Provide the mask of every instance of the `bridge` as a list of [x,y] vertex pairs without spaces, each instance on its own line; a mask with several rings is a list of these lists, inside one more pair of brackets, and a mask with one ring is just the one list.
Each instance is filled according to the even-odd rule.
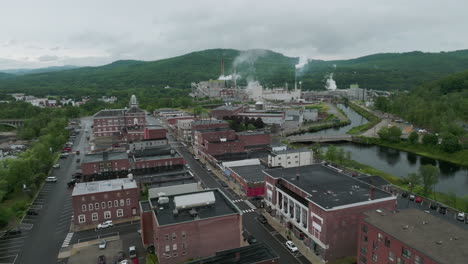
[[326,135],[322,136],[312,135],[299,135],[297,136],[291,136],[286,139],[288,139],[290,143],[294,143],[313,142],[319,143],[332,142],[346,141],[350,142],[353,141],[353,137],[350,135]]
[[24,125],[24,119],[0,119],[0,125],[6,125],[10,126],[15,127],[15,128],[20,127]]

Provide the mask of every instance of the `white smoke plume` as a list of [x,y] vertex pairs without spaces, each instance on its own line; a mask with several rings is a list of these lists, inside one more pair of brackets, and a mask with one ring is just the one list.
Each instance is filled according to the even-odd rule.
[[237,74],[232,74],[230,75],[225,75],[227,76],[223,75],[219,76],[218,80],[229,80],[240,79],[241,77],[241,75]]
[[325,88],[328,90],[333,91],[337,89],[337,86],[335,80],[333,80],[333,73],[331,73],[328,77],[326,81]]
[[267,54],[266,50],[256,49],[258,50],[251,50],[243,51],[234,59],[233,63],[233,67],[235,68],[241,64],[245,63],[251,65],[253,65],[258,58],[261,57],[265,56]]
[[295,66],[295,73],[296,77],[299,77],[303,75],[305,71],[308,67],[309,63],[309,59],[308,58],[304,56],[300,56],[298,62]]

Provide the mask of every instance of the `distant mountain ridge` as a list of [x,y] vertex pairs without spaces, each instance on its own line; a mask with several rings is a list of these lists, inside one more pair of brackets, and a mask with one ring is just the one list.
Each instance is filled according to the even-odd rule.
[[29,69],[14,69],[0,70],[0,73],[5,73],[15,75],[22,75],[31,74],[42,73],[59,71],[73,69],[79,68],[79,66],[67,65],[63,65],[65,66],[53,66],[41,68]]
[[[49,94],[68,95],[77,95],[110,94],[116,91],[126,91],[143,90],[148,93],[168,87],[184,89],[188,92],[190,87],[190,83],[211,79],[217,79],[221,73],[221,61],[224,61],[225,76],[232,73],[236,64],[236,73],[241,75],[240,84],[245,84],[249,80],[258,80],[267,87],[282,86],[288,83],[290,88],[294,86],[295,67],[299,59],[268,50],[256,50],[242,51],[231,49],[212,49],[202,51],[192,52],[184,55],[155,61],[124,60],[97,67],[85,67],[57,71],[53,71],[2,78],[0,82],[0,91],[10,92],[17,91],[41,95]],[[326,76],[332,73],[339,88],[345,88],[354,83],[358,83],[361,87],[384,90],[410,90],[424,83],[435,80],[450,74],[468,70],[468,49],[459,51],[432,53],[417,52],[376,54],[348,60],[335,60],[331,61],[311,60],[298,77],[298,81],[302,81],[303,90],[317,90],[324,89]]]

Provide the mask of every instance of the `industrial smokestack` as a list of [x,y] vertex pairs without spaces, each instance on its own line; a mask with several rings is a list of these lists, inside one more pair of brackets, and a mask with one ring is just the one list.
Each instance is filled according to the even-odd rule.
[[221,76],[224,76],[224,60],[225,59],[221,58]]

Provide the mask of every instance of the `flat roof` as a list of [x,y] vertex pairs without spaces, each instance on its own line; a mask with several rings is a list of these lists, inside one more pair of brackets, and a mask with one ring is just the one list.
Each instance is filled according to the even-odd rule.
[[[154,213],[156,217],[158,225],[162,226],[182,223],[185,222],[196,221],[211,218],[235,214],[239,214],[242,212],[218,189],[209,189],[180,195],[172,195],[168,196],[169,202],[162,205],[158,204],[158,198],[149,199],[154,209]],[[214,204],[203,206],[195,207],[197,214],[196,218],[188,213],[192,208],[186,208],[182,210],[178,210],[178,214],[174,215],[174,209],[176,209],[175,201],[175,197],[192,194],[208,193],[212,192],[214,196]]]
[[355,178],[374,186],[379,187],[390,184],[392,184],[383,178],[377,175],[366,175],[364,176],[360,176]]
[[225,121],[223,120],[219,120],[214,119],[210,120],[195,120],[192,124],[192,126],[200,125],[215,124],[219,124],[224,123],[229,124]]
[[73,189],[72,196],[79,195],[83,195],[87,194],[105,192],[130,189],[137,188],[137,185],[135,181],[128,178],[123,178],[119,179],[107,180],[81,183],[77,183]]
[[160,193],[164,193],[166,195],[176,195],[186,193],[194,192],[200,189],[198,187],[198,183],[194,182],[192,183],[183,184],[179,184],[168,186],[154,187],[150,187],[148,190],[148,196],[150,199],[153,198],[158,197]]
[[250,245],[238,248],[231,249],[223,251],[217,252],[215,256],[212,256],[188,262],[185,264],[245,264],[260,263],[268,260],[279,259],[279,256],[268,246],[264,242],[259,242]]
[[101,110],[94,115],[94,117],[107,117],[122,116],[124,115],[124,109],[103,109],[105,110]]
[[373,195],[373,200],[386,198],[391,199],[393,196],[389,193],[346,175],[333,169],[321,164],[314,164],[305,166],[289,168],[279,168],[266,170],[263,172],[275,178],[280,178],[296,186],[304,191],[308,194],[307,199],[312,202],[327,210],[337,207],[342,206],[369,201],[372,193]]
[[241,166],[231,167],[230,169],[233,171],[248,182],[261,182],[265,181],[265,175],[262,171],[266,169],[266,167],[262,165],[244,165],[246,166]]
[[458,264],[462,264],[467,263],[468,257],[468,230],[453,224],[441,218],[418,209],[412,208],[396,212],[390,212],[382,209],[381,213],[375,211],[370,211],[365,213],[364,221],[372,225],[398,240],[431,258],[437,263]]
[[254,135],[265,134],[269,134],[266,131],[262,130],[255,130],[253,131],[247,131],[237,132],[238,135]]
[[301,148],[299,149],[289,149],[277,151],[272,151],[273,156],[274,155],[285,154],[293,153],[306,152],[310,152],[312,151],[306,148]]
[[84,155],[82,163],[97,162],[107,160],[117,160],[128,159],[128,154],[125,152],[107,152],[107,154],[104,153],[106,152],[101,152],[103,153],[89,154]]

